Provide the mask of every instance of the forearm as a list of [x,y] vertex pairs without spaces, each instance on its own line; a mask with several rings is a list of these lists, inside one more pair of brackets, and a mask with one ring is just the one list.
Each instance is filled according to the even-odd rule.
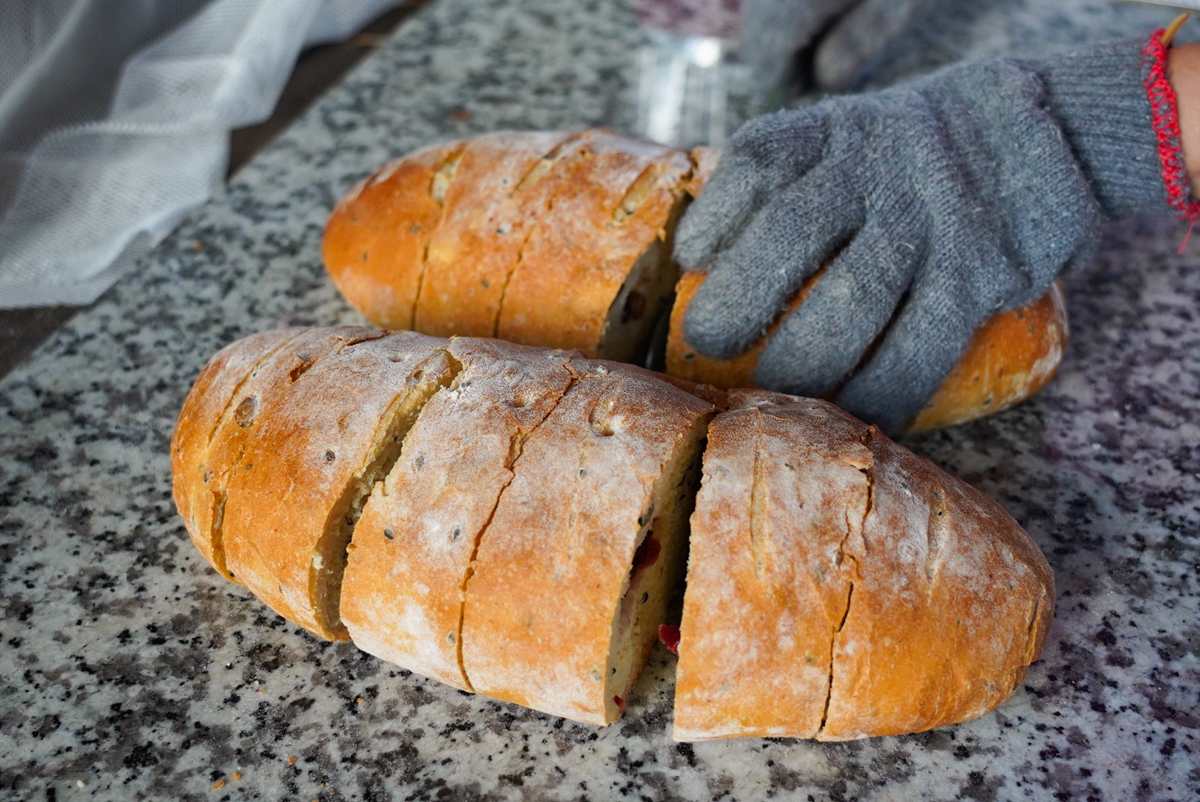
[[1180,145],[1193,195],[1200,196],[1200,42],[1172,47],[1168,59],[1168,78],[1175,92],[1180,134]]

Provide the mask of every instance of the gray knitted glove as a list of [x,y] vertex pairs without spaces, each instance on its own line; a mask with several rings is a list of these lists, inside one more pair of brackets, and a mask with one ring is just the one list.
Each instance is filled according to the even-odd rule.
[[1126,40],[1040,63],[1000,60],[955,66],[885,92],[827,100],[809,108],[763,116],[743,126],[677,232],[676,256],[686,270],[712,271],[685,316],[686,335],[695,346],[711,356],[732,357],[759,339],[805,278],[838,252],[799,313],[785,319],[759,360],[755,376],[758,385],[813,397],[836,392],[839,405],[890,432],[902,428],[938,388],[978,325],[990,315],[1035,300],[1064,268],[1086,258],[1101,218],[1168,210],[1142,71],[1141,42]]

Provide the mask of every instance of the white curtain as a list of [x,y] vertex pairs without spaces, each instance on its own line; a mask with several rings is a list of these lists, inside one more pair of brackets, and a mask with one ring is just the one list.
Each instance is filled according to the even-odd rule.
[[303,46],[343,39],[399,0],[3,0],[0,4],[0,308],[89,304],[176,225],[185,212],[209,198],[221,183],[228,160],[229,131],[269,117]]

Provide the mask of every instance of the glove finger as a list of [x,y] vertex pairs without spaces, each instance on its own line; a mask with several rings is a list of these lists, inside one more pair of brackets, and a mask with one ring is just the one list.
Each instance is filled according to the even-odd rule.
[[915,215],[910,213],[899,217],[876,215],[869,219],[860,232],[824,273],[799,309],[790,314],[771,338],[755,369],[755,381],[758,386],[819,398],[838,386],[852,371],[891,318],[926,252],[923,237],[918,236]]
[[938,389],[963,353],[973,332],[989,313],[971,278],[1003,261],[1003,256],[989,244],[981,243],[966,259],[960,249],[940,247],[934,242],[930,245],[935,256],[910,288],[909,296],[878,347],[858,373],[848,382],[836,399],[839,406],[890,434],[901,431]]
[[721,250],[734,240],[746,224],[774,194],[808,170],[820,158],[825,140],[823,115],[807,112],[786,111],[761,116],[745,124],[733,138],[729,149],[696,199],[684,216],[676,231],[675,258],[685,271],[702,271],[709,268]]
[[757,341],[787,304],[805,278],[817,270],[832,251],[862,223],[862,204],[852,193],[846,192],[840,176],[828,169],[800,181],[779,193],[751,222],[730,248],[720,255],[709,277],[697,292],[684,318],[685,332],[690,343],[707,355],[725,359],[742,352]]
[[817,47],[814,57],[814,75],[817,85],[825,89],[841,91],[852,88],[863,80],[870,64],[883,53],[889,44],[904,32],[912,28],[914,21],[930,0],[865,0],[838,21]]

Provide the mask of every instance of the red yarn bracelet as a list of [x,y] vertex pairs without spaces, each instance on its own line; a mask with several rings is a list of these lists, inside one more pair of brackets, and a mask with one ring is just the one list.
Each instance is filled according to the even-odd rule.
[[1143,52],[1144,81],[1152,111],[1152,123],[1158,142],[1158,150],[1162,167],[1162,174],[1170,206],[1183,219],[1194,223],[1200,219],[1200,201],[1193,195],[1185,167],[1181,144],[1175,92],[1169,82],[1166,74],[1169,43],[1163,41],[1165,30],[1159,30],[1152,34]]

